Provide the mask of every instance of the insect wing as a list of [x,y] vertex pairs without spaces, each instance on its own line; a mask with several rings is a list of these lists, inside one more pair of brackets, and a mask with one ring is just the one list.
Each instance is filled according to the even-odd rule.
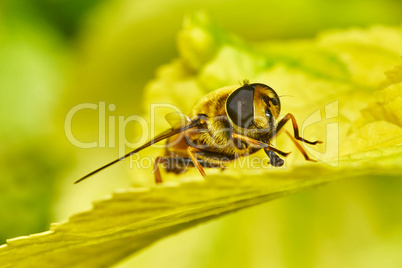
[[189,129],[197,127],[199,125],[200,119],[196,119],[183,126],[177,127],[179,128],[173,128],[155,137],[148,142],[123,156],[97,169],[86,175],[78,180],[74,182],[75,184],[80,182],[85,179],[93,175],[114,164],[150,146],[158,142],[166,139],[172,136],[176,135]]
[[165,117],[166,120],[170,125],[173,129],[178,128],[179,128],[182,126],[184,126],[191,123],[191,119],[187,116],[183,114],[175,112],[171,112],[173,113],[168,113]]

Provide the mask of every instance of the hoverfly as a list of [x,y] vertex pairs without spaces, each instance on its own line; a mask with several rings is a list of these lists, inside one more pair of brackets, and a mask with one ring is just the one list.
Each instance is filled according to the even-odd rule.
[[285,157],[289,154],[273,147],[271,141],[282,129],[287,122],[291,120],[294,132],[293,137],[287,130],[286,132],[306,160],[313,161],[296,140],[313,145],[323,142],[319,141],[311,142],[301,137],[295,117],[290,113],[286,114],[280,121],[276,123],[281,107],[280,100],[276,92],[270,87],[264,84],[245,81],[240,87],[226,87],[213,91],[202,98],[195,106],[191,114],[185,122],[152,139],[152,140],[127,154],[93,171],[75,182],[75,184],[120,161],[162,140],[168,140],[164,156],[157,157],[154,164],[155,183],[162,183],[160,169],[161,163],[167,172],[182,173],[189,167],[196,167],[203,177],[207,177],[204,168],[225,168],[226,164],[240,157],[245,157],[263,149],[267,155],[272,166],[279,167],[283,165],[284,161],[280,156]]

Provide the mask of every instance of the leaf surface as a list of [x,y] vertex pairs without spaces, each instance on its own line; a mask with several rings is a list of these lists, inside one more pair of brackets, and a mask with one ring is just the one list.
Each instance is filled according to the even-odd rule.
[[[323,147],[307,147],[322,163],[306,162],[296,151],[288,159],[286,168],[277,169],[237,167],[221,173],[211,172],[206,181],[190,181],[168,182],[160,186],[128,189],[116,193],[109,198],[95,203],[92,210],[74,215],[67,222],[52,225],[49,232],[9,240],[7,244],[0,247],[0,262],[5,267],[27,267],[37,262],[44,266],[77,267],[100,267],[109,266],[163,238],[196,225],[238,210],[331,182],[352,178],[373,177],[401,177],[402,150],[401,141],[401,77],[400,66],[388,72],[384,82],[383,72],[395,65],[398,58],[398,48],[402,46],[401,29],[375,27],[365,30],[340,31],[322,34],[319,38],[312,40],[252,45],[234,37],[215,26],[204,16],[196,15],[189,18],[179,36],[180,58],[165,66],[161,67],[155,80],[150,82],[146,90],[143,104],[146,109],[153,103],[172,103],[182,107],[184,115],[188,113],[194,102],[206,93],[221,86],[232,84],[245,78],[271,85],[282,94],[297,95],[297,101],[283,99],[286,112],[291,111],[298,118],[306,118],[306,123],[322,110],[336,128],[327,128],[328,124],[308,127],[303,135],[311,139],[325,139]],[[149,170],[138,170],[136,175],[152,182],[152,175]],[[162,120],[156,124],[160,131],[170,126]],[[292,144],[278,139],[278,148]],[[380,38],[389,40],[392,44],[377,43]],[[155,118],[165,118],[162,113]],[[375,90],[381,82],[381,90]]]

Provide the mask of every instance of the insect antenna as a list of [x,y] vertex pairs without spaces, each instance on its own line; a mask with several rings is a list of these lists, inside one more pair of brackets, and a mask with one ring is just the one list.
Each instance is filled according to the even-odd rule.
[[284,97],[288,97],[297,98],[295,96],[291,95],[281,95],[277,97],[281,98]]

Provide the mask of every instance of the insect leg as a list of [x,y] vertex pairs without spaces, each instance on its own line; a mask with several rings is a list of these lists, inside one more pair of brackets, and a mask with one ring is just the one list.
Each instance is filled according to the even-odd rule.
[[286,133],[293,142],[297,148],[303,155],[306,160],[314,162],[318,162],[315,160],[310,158],[307,153],[304,149],[296,140],[288,131],[285,131]]
[[[155,159],[154,166],[155,181],[158,185],[158,183],[162,183],[162,177],[160,171],[161,164],[163,164],[166,171],[169,172],[173,172],[177,174],[180,174],[186,171],[188,167],[198,167],[194,163],[192,157],[168,156],[160,156]],[[203,168],[219,168],[223,169],[225,168],[224,164],[231,161],[227,159],[220,160],[219,158],[212,158],[203,152],[203,154],[197,154],[198,157],[196,158],[197,162]],[[195,148],[197,153],[201,151]]]
[[160,156],[158,157],[157,157],[154,163],[154,171],[155,183],[162,183],[162,179],[159,167],[159,165],[164,159],[165,158]]
[[289,113],[279,121],[275,130],[269,134],[269,139],[271,139],[276,136],[279,131],[283,128],[286,123],[290,120],[292,121],[292,123],[294,131],[294,138],[300,141],[310,144],[314,145],[318,143],[322,143],[322,141],[317,141],[319,140],[312,142],[307,140],[299,136],[299,131],[297,123],[295,117],[290,113]]
[[194,147],[188,146],[187,149],[188,154],[190,157],[194,165],[205,179],[206,175],[206,174],[203,168],[196,157],[195,153],[200,151],[200,150]]
[[164,169],[168,172],[175,172],[177,175],[186,171],[187,167],[192,166],[193,166],[192,158],[173,156],[160,156],[158,157],[157,157],[154,163],[154,168],[153,172],[155,177],[155,181],[158,185],[158,183],[162,183],[162,177],[160,171],[160,165],[162,164],[164,165]]
[[266,153],[270,160],[269,159],[269,164],[275,167],[279,167],[283,166],[284,162],[284,160],[282,159],[272,151],[268,150],[269,149],[264,148],[265,153]]
[[245,136],[236,133],[232,133],[232,138],[235,139],[239,139],[247,143],[256,145],[274,152],[278,153],[278,154],[286,157],[286,156],[290,154],[290,152],[288,153],[281,151],[271,146],[267,143]]

